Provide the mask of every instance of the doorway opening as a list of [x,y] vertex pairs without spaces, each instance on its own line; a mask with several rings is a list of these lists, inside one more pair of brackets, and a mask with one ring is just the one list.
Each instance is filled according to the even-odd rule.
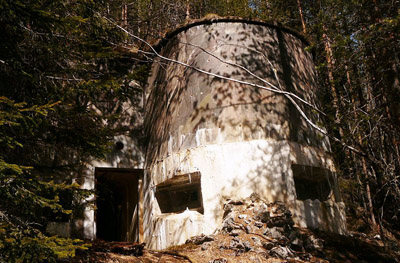
[[96,238],[109,241],[114,241],[139,242],[139,191],[140,183],[143,173],[142,169],[103,168],[102,168],[95,168],[96,186],[96,195],[97,193],[96,204],[97,208],[96,213]]

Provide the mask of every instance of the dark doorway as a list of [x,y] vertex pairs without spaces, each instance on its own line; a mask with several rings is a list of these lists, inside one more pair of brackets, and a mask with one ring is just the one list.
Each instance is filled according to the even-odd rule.
[[139,238],[139,181],[144,171],[140,169],[101,168],[96,168],[95,172],[96,180],[96,191],[97,195],[96,204],[97,208],[96,213],[96,237],[103,240],[110,241],[118,241],[137,242]]

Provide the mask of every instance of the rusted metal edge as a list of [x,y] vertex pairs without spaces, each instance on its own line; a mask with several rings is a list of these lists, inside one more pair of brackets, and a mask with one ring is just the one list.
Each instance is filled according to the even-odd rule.
[[200,25],[209,25],[215,23],[221,23],[225,22],[236,23],[243,23],[257,25],[266,26],[274,29],[281,30],[294,36],[301,40],[305,45],[310,45],[309,40],[302,34],[296,31],[286,27],[282,25],[277,22],[270,22],[259,20],[250,19],[246,19],[238,17],[216,17],[211,18],[207,17],[199,19],[189,21],[189,22],[182,25],[173,30],[166,33],[164,37],[156,42],[153,47],[158,53],[168,42],[168,41],[180,33],[185,31],[193,27]]

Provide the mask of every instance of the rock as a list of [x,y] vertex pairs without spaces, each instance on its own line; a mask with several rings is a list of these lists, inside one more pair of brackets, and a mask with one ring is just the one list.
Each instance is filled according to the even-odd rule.
[[260,221],[264,223],[268,222],[270,217],[270,211],[269,213],[268,208],[265,204],[261,204],[254,212],[255,214],[254,219],[258,221]]
[[224,230],[229,233],[230,232],[235,228],[234,221],[235,220],[231,217],[230,217],[226,219],[223,224],[222,230]]
[[231,240],[229,248],[233,250],[236,250],[237,255],[238,254],[249,251],[253,248],[248,241],[243,242],[237,237],[235,237]]
[[206,235],[202,234],[201,235],[193,237],[185,242],[187,243],[185,244],[192,243],[198,245],[200,245],[206,242],[214,241],[214,238],[211,236]]
[[230,200],[229,199],[228,204],[235,205],[243,205],[244,204],[243,201],[238,200],[240,201]]
[[294,225],[295,224],[292,218],[293,217],[290,217],[286,219],[287,225],[288,227],[289,225],[291,229]]
[[291,257],[294,257],[295,255],[291,250],[291,249],[287,247],[283,247],[279,246],[271,249],[269,253],[270,253],[271,256],[278,257],[284,259]]
[[244,247],[246,252],[252,250],[253,248],[250,243],[249,241],[244,241],[246,242],[243,242]]
[[322,250],[323,248],[323,242],[322,240],[317,238],[313,235],[310,235],[307,239],[305,248],[308,250]]
[[260,199],[260,198],[258,194],[256,193],[252,193],[249,198],[250,198],[250,199],[253,203],[261,200]]
[[224,211],[223,218],[225,218],[232,212],[233,206],[234,205],[227,203],[229,204],[225,204],[224,207]]
[[228,262],[227,259],[223,258],[217,258],[219,259],[210,260],[209,263],[224,263]]
[[271,213],[274,214],[284,214],[287,210],[287,209],[284,203],[280,201],[277,201],[268,205],[271,207]]
[[261,222],[257,221],[254,223],[254,227],[255,225],[257,228],[261,228],[265,225]]
[[301,260],[308,261],[310,261],[312,257],[312,255],[308,253],[298,253],[299,256]]
[[288,237],[291,241],[298,238],[299,234],[300,235],[298,231],[291,231],[289,235],[288,236]]
[[259,258],[252,256],[249,257],[250,262],[255,263],[262,263]]
[[373,238],[377,240],[381,240],[381,236],[378,234],[373,237]]
[[278,239],[278,243],[281,245],[284,245],[285,246],[289,244],[290,242],[290,241],[286,236],[282,236],[282,237]]
[[271,242],[264,242],[262,245],[264,249],[269,250],[271,250],[274,246],[275,245]]
[[252,233],[252,230],[250,226],[245,226],[244,229],[247,234]]
[[204,242],[201,246],[201,250],[203,250],[203,251],[208,249],[211,245],[211,243],[209,242]]
[[298,250],[302,250],[303,248],[303,241],[301,239],[297,238],[294,239],[290,242],[293,247]]
[[246,219],[243,221],[247,224],[250,224],[251,222],[251,221]]
[[285,216],[273,216],[275,217],[270,217],[270,218],[267,223],[268,228],[269,227],[273,227],[277,226],[278,227],[282,227],[286,225],[287,225],[288,222]]
[[224,250],[229,249],[229,247],[222,245],[219,246],[219,250],[222,250],[220,251]]
[[238,229],[236,229],[232,230],[229,234],[231,236],[239,236],[240,235],[242,231]]
[[255,246],[262,246],[262,242],[261,242],[260,238],[256,237],[251,237],[253,241]]
[[230,244],[229,248],[235,250],[240,249],[238,250],[243,249],[245,248],[245,247],[243,243],[239,240],[237,239],[233,239],[230,243]]
[[263,212],[263,213],[259,215],[260,221],[264,223],[270,222],[269,221],[270,217],[269,216],[269,212]]
[[284,213],[284,215],[288,218],[292,217],[292,214],[290,210],[286,210]]
[[246,219],[247,217],[247,215],[243,214],[238,215],[238,218],[241,219]]
[[264,235],[275,239],[278,240],[282,239],[284,237],[282,233],[284,229],[276,227],[271,227],[273,228],[268,228],[264,233]]

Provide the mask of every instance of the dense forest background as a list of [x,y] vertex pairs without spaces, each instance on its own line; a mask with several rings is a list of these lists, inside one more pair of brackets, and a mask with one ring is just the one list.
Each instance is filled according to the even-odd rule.
[[0,258],[0,262],[52,262],[59,258],[72,256],[76,247],[85,248],[82,241],[48,236],[45,232],[47,222],[70,217],[79,212],[80,200],[91,193],[80,189],[76,178],[90,158],[103,158],[109,149],[113,136],[126,132],[116,125],[120,113],[119,102],[130,101],[140,110],[139,103],[131,100],[141,91],[128,85],[133,79],[143,87],[154,55],[145,43],[131,36],[136,36],[152,44],[163,37],[167,31],[191,20],[209,16],[233,16],[274,22],[301,32],[310,42],[309,50],[314,53],[319,74],[325,123],[331,138],[337,138],[332,143],[344,199],[346,203],[350,229],[400,238],[400,14],[400,1],[392,0],[213,0],[98,0],[0,0]]

